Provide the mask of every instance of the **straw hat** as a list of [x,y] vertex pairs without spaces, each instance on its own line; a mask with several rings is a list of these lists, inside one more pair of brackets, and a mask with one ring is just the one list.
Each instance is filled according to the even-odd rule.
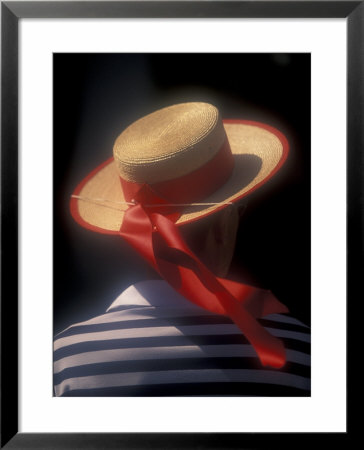
[[117,234],[122,224],[125,211],[133,201],[133,196],[143,184],[147,184],[171,204],[179,205],[182,213],[176,224],[181,225],[213,213],[231,203],[238,201],[259,187],[274,175],[286,160],[289,146],[287,140],[283,134],[271,126],[246,120],[222,120],[218,108],[206,103],[182,103],[158,110],[136,121],[121,133],[114,144],[113,157],[106,161],[94,170],[77,186],[71,198],[71,212],[76,221],[85,227],[101,233]]

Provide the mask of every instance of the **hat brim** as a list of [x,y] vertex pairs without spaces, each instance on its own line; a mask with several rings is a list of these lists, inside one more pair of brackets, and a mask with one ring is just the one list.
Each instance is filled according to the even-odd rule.
[[[227,182],[211,195],[203,200],[204,203],[214,203],[214,205],[189,206],[184,208],[181,216],[175,224],[182,225],[216,212],[225,207],[230,202],[236,202],[249,194],[265,183],[280,169],[287,158],[289,150],[289,145],[285,136],[278,130],[268,125],[252,121],[238,120],[223,120],[224,126],[235,162],[233,171]],[[112,157],[99,166],[84,178],[74,191],[70,203],[70,208],[73,218],[82,226],[93,231],[106,234],[118,234],[122,224],[125,211],[128,207],[122,191],[118,171]]]

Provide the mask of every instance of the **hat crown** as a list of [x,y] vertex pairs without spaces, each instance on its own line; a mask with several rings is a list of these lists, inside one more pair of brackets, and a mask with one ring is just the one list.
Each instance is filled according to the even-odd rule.
[[172,179],[185,175],[201,167],[213,158],[226,140],[226,136],[221,117],[216,107],[207,103],[195,102],[175,105],[158,110],[138,120],[132,124],[121,133],[114,144],[114,158],[120,175],[123,179],[139,183],[155,183]]

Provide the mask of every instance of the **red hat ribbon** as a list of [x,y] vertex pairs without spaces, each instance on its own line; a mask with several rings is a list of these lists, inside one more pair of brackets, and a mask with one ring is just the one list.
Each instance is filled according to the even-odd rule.
[[[224,142],[211,160],[204,164],[199,168],[179,177],[156,183],[152,185],[153,190],[157,192],[163,197],[167,197],[175,203],[184,203],[197,202],[207,197],[226,182],[230,176],[234,166],[234,160],[228,140],[226,138]],[[144,184],[126,180],[120,177],[121,186],[126,200],[129,201],[133,200]]]
[[281,340],[272,336],[256,319],[271,313],[283,313],[288,312],[287,308],[275,298],[271,292],[217,277],[205,266],[186,244],[175,223],[182,213],[158,194],[148,185],[144,184],[134,194],[135,205],[129,207],[125,214],[120,230],[120,234],[171,286],[183,296],[200,307],[212,312],[229,316],[242,332],[254,348],[263,366],[278,368],[282,367],[286,361],[285,349]]

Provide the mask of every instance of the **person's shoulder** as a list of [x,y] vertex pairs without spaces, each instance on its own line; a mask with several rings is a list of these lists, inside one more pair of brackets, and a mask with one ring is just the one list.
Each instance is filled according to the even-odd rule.
[[201,309],[182,297],[163,280],[151,280],[137,283],[125,289],[105,313],[83,322],[76,323],[57,335],[54,344],[54,383],[56,395],[108,396],[201,395],[263,395],[267,396],[310,395],[310,328],[288,314],[270,314],[259,320],[271,334],[283,340],[287,355],[287,363],[283,369],[276,371],[261,367],[257,357],[249,343],[229,317],[215,314]]

